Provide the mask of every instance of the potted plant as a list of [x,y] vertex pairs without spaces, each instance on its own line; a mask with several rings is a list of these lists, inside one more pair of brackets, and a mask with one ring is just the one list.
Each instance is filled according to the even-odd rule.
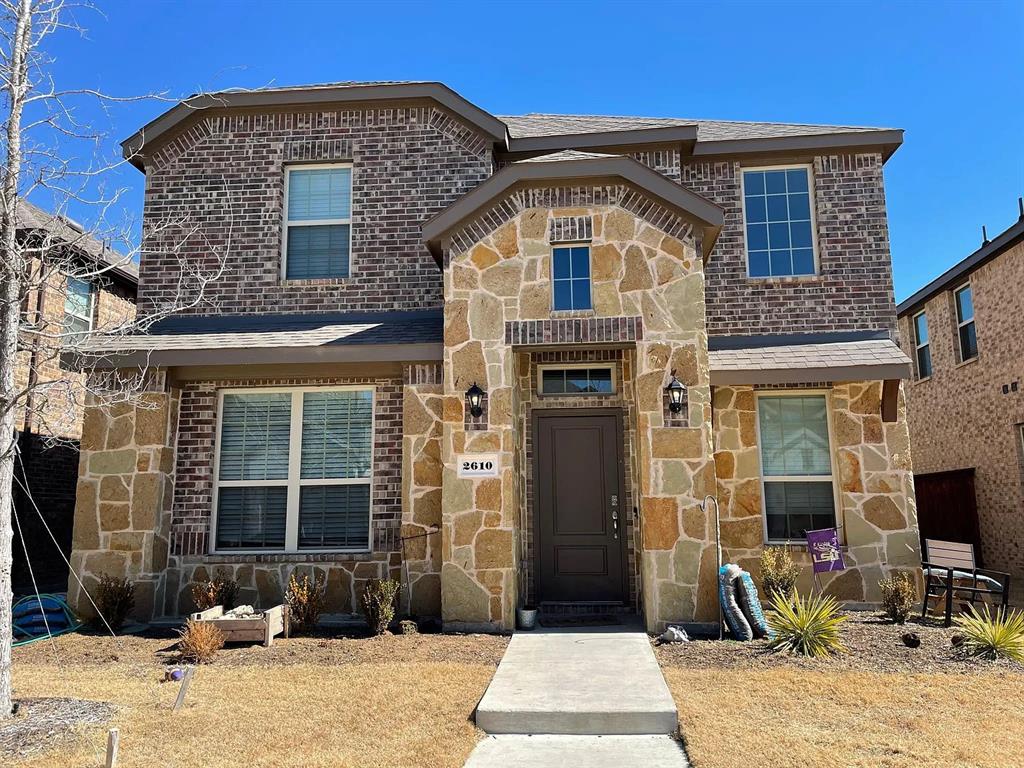
[[537,620],[538,610],[536,606],[529,604],[525,604],[524,606],[517,609],[517,619],[518,627],[523,630],[531,630],[535,628]]

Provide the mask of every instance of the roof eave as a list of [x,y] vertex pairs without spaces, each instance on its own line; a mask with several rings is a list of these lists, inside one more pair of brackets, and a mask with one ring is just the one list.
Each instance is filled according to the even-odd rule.
[[880,129],[878,130],[794,136],[753,138],[710,141],[697,141],[692,154],[697,157],[750,155],[819,152],[825,150],[839,150],[850,151],[869,148],[882,151],[883,161],[887,161],[903,142],[903,129]]
[[697,139],[698,131],[696,125],[687,125],[640,129],[553,135],[516,138],[510,138],[508,144],[508,153],[523,154],[541,154],[568,149],[581,150],[607,149],[648,145],[683,144],[693,144]]
[[797,384],[809,381],[867,381],[908,379],[911,375],[911,365],[909,361],[905,363],[889,363],[868,365],[760,368],[740,369],[736,368],[716,369],[712,363],[710,370],[710,382],[712,386],[767,384]]

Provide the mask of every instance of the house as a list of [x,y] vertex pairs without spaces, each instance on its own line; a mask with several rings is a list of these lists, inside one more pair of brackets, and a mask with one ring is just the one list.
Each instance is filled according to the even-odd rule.
[[914,469],[920,494],[927,494],[927,510],[922,500],[922,535],[980,544],[979,556],[985,567],[1024,577],[1024,337],[1014,323],[1024,312],[1024,202],[1018,201],[1020,216],[1018,221],[901,303],[898,310],[902,348],[914,359],[914,375],[907,394]]
[[[83,376],[61,359],[61,333],[107,328],[133,315],[138,277],[134,264],[64,216],[50,214],[22,198],[17,206],[17,241],[29,257],[31,277],[22,297],[22,318],[15,372],[17,390],[35,389],[20,403],[16,417],[20,461],[16,464],[15,507],[38,586],[44,590],[63,591],[69,576],[64,558],[70,556],[84,396]],[[20,536],[15,537],[12,579],[16,593],[34,589]],[[63,556],[58,552],[39,517],[40,512],[58,540]]]
[[151,313],[182,291],[177,255],[223,277],[208,283],[196,308],[155,323],[146,336],[94,346],[100,364],[126,369],[147,363],[148,409],[87,413],[75,532],[74,566],[90,584],[104,571],[134,579],[140,615],[180,615],[191,607],[189,585],[223,570],[242,585],[242,600],[273,605],[296,567],[325,577],[330,612],[352,611],[367,579],[391,575],[402,580],[401,608],[419,616],[441,616],[447,629],[509,630],[518,605],[637,611],[649,627],[717,617],[715,521],[707,495],[719,498],[724,557],[753,568],[765,542],[801,541],[805,529],[840,526],[850,568],[825,582],[844,601],[876,601],[878,579],[892,568],[916,568],[920,561],[906,419],[900,389],[911,363],[897,346],[882,167],[903,140],[900,130],[651,118],[548,115],[494,116],[440,83],[340,84],[202,96],[167,111],[124,143],[125,154],[146,176],[145,222],[188,218],[190,235],[176,242],[166,227],[143,243],[138,311]]

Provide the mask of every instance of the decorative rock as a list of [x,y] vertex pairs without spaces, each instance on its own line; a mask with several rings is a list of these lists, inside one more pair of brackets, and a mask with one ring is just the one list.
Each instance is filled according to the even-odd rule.
[[902,635],[902,642],[909,648],[918,648],[921,644],[921,639],[919,635],[913,632],[907,632]]
[[882,530],[898,530],[906,527],[906,521],[902,512],[890,496],[872,496],[863,503],[863,513],[866,520]]

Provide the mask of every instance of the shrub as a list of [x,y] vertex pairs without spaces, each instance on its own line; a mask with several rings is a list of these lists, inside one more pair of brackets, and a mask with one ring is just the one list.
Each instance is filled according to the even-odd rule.
[[199,611],[206,610],[217,605],[222,605],[226,611],[230,610],[235,607],[235,603],[240,588],[236,581],[226,576],[225,572],[218,572],[212,580],[197,582],[192,585],[191,590],[193,601]]
[[979,612],[974,606],[970,606],[969,613],[955,617],[955,622],[961,631],[963,638],[959,646],[967,654],[989,659],[1007,658],[1024,664],[1024,612],[1015,610],[1007,612],[1000,609],[991,612],[986,604],[983,612]]
[[316,626],[323,608],[325,597],[325,583],[322,575],[318,575],[315,580],[311,579],[308,574],[304,574],[298,579],[293,571],[290,577],[285,597],[289,610],[289,620],[292,631],[299,634],[312,630]]
[[179,630],[178,652],[181,660],[187,662],[204,664],[209,663],[224,645],[225,639],[224,635],[212,622],[198,622],[188,619],[183,630]]
[[905,572],[896,572],[878,582],[882,593],[882,604],[885,614],[896,624],[904,624],[914,608],[917,598],[916,586],[913,581]]
[[365,616],[370,629],[375,635],[380,635],[385,633],[394,618],[396,598],[400,587],[400,583],[392,579],[368,580],[362,595],[362,604]]
[[800,568],[793,560],[788,547],[776,547],[771,546],[763,548],[760,559],[760,567],[762,582],[766,597],[770,600],[776,593],[790,599],[794,596],[796,583],[800,573]]
[[134,596],[135,584],[127,579],[101,574],[100,580],[96,589],[96,606],[102,619],[98,616],[94,622],[102,628],[104,619],[113,631],[120,629],[135,603]]
[[834,597],[821,595],[804,598],[794,591],[792,601],[784,593],[776,592],[771,596],[771,609],[767,615],[768,624],[773,633],[768,646],[774,650],[784,650],[816,658],[846,651],[840,640],[840,625],[846,618],[838,615],[838,604]]

